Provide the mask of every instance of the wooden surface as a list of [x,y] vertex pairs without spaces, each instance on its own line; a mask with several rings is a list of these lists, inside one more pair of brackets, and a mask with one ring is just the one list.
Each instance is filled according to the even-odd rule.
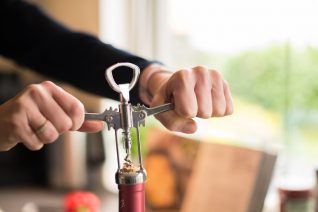
[[148,206],[154,211],[159,212],[174,210],[185,212],[191,212],[195,211],[204,212],[257,212],[262,211],[264,201],[275,161],[275,157],[265,152],[247,148],[210,142],[202,142],[184,137],[164,131],[156,129],[150,129],[147,133],[147,138],[148,156],[145,157],[145,162],[148,178],[146,190]]
[[190,212],[194,211],[207,212],[234,212],[244,212],[248,211],[250,201],[257,175],[260,161],[262,156],[260,152],[248,149],[208,143],[201,143],[194,166],[186,195],[183,203],[182,212]]

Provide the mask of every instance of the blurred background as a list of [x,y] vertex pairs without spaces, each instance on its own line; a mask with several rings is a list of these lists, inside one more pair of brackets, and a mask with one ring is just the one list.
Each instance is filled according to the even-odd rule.
[[[272,176],[262,211],[279,211],[279,197],[278,188],[294,188],[303,189],[314,188],[316,181],[315,171],[318,166],[318,51],[318,1],[314,0],[291,1],[283,0],[242,0],[238,1],[228,0],[217,1],[193,0],[76,0],[34,0],[33,2],[59,21],[76,30],[81,30],[97,35],[105,42],[148,58],[160,60],[173,70],[199,65],[203,65],[219,70],[230,84],[235,104],[234,115],[224,118],[215,118],[207,120],[196,119],[200,127],[197,133],[185,138],[200,141],[251,149],[272,154],[278,156],[273,170],[269,169]],[[107,190],[108,200],[107,205],[116,205],[114,176],[116,170],[114,138],[111,132],[106,131],[99,135],[89,136],[78,133],[72,133],[65,135],[60,143],[46,149],[47,161],[51,168],[43,172],[53,188],[70,188],[74,189],[86,187],[88,182],[92,190]],[[80,98],[91,112],[98,112],[118,103],[89,95],[68,85],[63,85],[72,93]],[[30,71],[20,70],[3,59],[2,69],[15,71],[24,79],[23,83],[31,83],[43,79]],[[163,128],[154,119],[150,119],[142,132],[146,134],[152,127]],[[100,149],[88,144],[88,139],[99,141]],[[143,147],[146,156],[150,151],[150,147],[144,142]],[[57,151],[66,158],[57,161],[56,156]],[[4,193],[12,190],[3,190]]]

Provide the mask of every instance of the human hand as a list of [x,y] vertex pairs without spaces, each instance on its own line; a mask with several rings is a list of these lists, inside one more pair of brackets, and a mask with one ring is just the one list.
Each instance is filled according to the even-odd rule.
[[[152,106],[157,106],[169,102],[173,102],[175,106],[174,110],[157,115],[156,118],[167,128],[174,131],[178,131],[186,133],[192,133],[196,131],[197,127],[195,121],[191,118],[198,117],[203,118],[218,117],[233,114],[233,105],[230,90],[228,85],[219,72],[202,66],[198,66],[190,69],[183,69],[173,73],[159,71],[163,68],[155,64],[155,66],[149,67],[148,72],[144,72],[149,76],[144,75],[141,82],[145,87],[149,96],[153,97],[148,99],[148,103]],[[146,101],[147,101],[147,98],[142,98]],[[153,70],[157,68],[157,72]]]
[[18,143],[22,143],[31,150],[38,150],[42,148],[44,144],[50,143],[56,140],[58,136],[70,130],[77,130],[81,127],[82,131],[100,131],[103,127],[103,122],[87,122],[83,124],[84,120],[84,106],[80,101],[50,81],[47,81],[40,84],[29,85],[25,90],[12,99],[0,105],[0,151],[5,151],[10,149]]

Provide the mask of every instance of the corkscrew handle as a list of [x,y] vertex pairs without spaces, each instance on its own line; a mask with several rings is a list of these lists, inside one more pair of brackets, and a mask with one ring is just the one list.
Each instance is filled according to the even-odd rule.
[[137,183],[139,184],[134,184],[130,185],[120,184],[118,185],[119,191],[119,212],[145,212],[145,183]]
[[128,67],[132,69],[133,71],[133,77],[130,83],[129,84],[129,91],[134,87],[138,79],[140,72],[140,71],[139,67],[134,64],[125,62],[127,63],[118,63],[108,68],[105,73],[105,77],[111,88],[115,91],[119,93],[121,93],[121,90],[119,86],[115,81],[113,77],[113,73],[112,73],[116,68],[121,67]]

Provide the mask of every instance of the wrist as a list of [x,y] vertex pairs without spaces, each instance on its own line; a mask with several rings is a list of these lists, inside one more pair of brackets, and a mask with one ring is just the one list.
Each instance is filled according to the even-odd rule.
[[140,78],[140,84],[139,82],[140,90],[140,97],[145,104],[150,104],[151,101],[154,95],[158,90],[164,82],[165,82],[169,79],[172,74],[172,72],[170,71],[165,67],[159,64],[152,64],[150,65],[144,69]]

